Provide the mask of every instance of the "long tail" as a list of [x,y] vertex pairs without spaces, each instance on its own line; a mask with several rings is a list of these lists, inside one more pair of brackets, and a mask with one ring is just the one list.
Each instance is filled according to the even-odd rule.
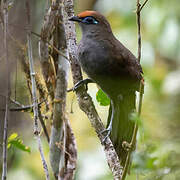
[[[112,129],[110,137],[117,153],[118,155],[122,166],[124,167],[126,160],[127,154],[128,152],[122,146],[122,144],[125,140],[125,142],[130,143],[132,138],[134,127],[134,122],[130,119],[131,117],[131,113],[134,112],[135,108],[135,92],[132,92],[129,94],[122,95],[122,97],[115,100],[114,99],[113,105],[114,103],[114,112],[112,124]],[[110,122],[110,121],[112,114],[112,108],[110,105],[108,120],[107,126]]]

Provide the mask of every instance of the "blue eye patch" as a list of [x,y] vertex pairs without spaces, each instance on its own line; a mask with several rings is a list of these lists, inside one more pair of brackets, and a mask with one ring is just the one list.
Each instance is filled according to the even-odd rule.
[[91,16],[86,16],[88,17],[83,18],[81,22],[83,23],[90,24],[98,24],[99,23],[95,18]]

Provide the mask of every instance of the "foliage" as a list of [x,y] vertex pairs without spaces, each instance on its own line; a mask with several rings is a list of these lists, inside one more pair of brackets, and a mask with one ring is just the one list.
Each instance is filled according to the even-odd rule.
[[23,144],[22,138],[21,140],[17,133],[12,133],[8,138],[8,149],[12,147],[14,147],[22,151],[24,151],[30,153],[31,151],[30,147],[27,146]]
[[101,106],[108,106],[110,104],[110,100],[106,94],[100,89],[99,89],[96,95],[96,100],[99,102]]

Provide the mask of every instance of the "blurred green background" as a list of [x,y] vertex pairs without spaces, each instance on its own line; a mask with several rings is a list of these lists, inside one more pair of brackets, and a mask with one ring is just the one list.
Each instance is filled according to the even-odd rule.
[[[142,57],[141,62],[144,71],[145,87],[141,120],[137,141],[137,150],[133,156],[132,170],[126,180],[155,180],[176,180],[180,179],[180,0],[175,0],[171,1],[167,0],[150,0],[142,11],[141,17],[142,41]],[[76,180],[110,180],[112,177],[105,160],[105,155],[97,137],[87,118],[79,108],[76,99],[75,94],[71,92],[67,96],[67,116],[70,120],[77,141],[78,153],[78,165],[76,173]],[[8,166],[8,180],[14,180],[16,179],[21,180],[44,180],[43,170],[37,146],[36,141],[33,137],[33,122],[29,113],[11,113],[10,127],[9,134],[16,132],[26,145],[32,149],[30,153],[24,152],[12,147],[8,150],[9,163]],[[85,0],[77,0],[75,6],[75,13],[88,9],[93,9],[99,11],[107,17],[117,38],[136,55],[137,53],[137,30],[135,8],[136,10],[136,1],[128,0]],[[14,96],[16,88],[16,96],[17,100],[25,104],[30,104],[28,92],[24,75],[22,72],[20,64],[17,64],[16,72],[12,61],[12,97]],[[41,28],[45,11],[46,2],[41,0],[37,1],[31,0],[33,31],[40,33]],[[23,28],[25,21],[23,15],[25,11],[24,4],[20,1],[15,0],[11,9],[9,21],[13,24],[17,24]],[[96,100],[97,86],[90,84],[88,91],[92,97],[101,118],[105,124],[109,107],[100,106]],[[11,32],[21,43],[25,43],[25,33],[23,30],[19,31],[11,28]],[[49,147],[44,137],[43,142],[44,149],[48,163]],[[37,43],[38,39],[34,36],[34,55],[38,61]],[[3,93],[3,82],[4,78],[3,74],[0,78],[0,92]],[[69,87],[72,87],[72,80],[70,74],[69,79]],[[81,36],[79,28],[77,27],[78,40]],[[17,78],[17,84],[15,89],[15,75]],[[1,126],[0,136],[2,142],[2,128]],[[3,113],[1,113],[1,123],[3,118]],[[2,97],[1,106],[4,106]],[[1,69],[3,69],[3,65],[1,65]],[[51,180],[53,178],[51,173]]]

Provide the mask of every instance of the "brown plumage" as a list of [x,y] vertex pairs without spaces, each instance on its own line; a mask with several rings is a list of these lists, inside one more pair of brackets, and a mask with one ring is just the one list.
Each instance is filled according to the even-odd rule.
[[90,79],[97,83],[102,90],[108,95],[111,100],[111,104],[108,118],[107,129],[111,132],[110,137],[121,162],[121,165],[124,166],[127,155],[127,152],[122,146],[123,141],[130,143],[132,136],[134,126],[134,122],[130,120],[131,113],[135,110],[135,91],[137,91],[139,87],[139,83],[142,78],[142,69],[135,56],[120,42],[116,39],[112,32],[110,25],[104,16],[97,12],[93,11],[85,11],[71,18],[70,20],[78,22],[82,30],[82,38],[78,46],[78,58],[84,71],[86,72]]

